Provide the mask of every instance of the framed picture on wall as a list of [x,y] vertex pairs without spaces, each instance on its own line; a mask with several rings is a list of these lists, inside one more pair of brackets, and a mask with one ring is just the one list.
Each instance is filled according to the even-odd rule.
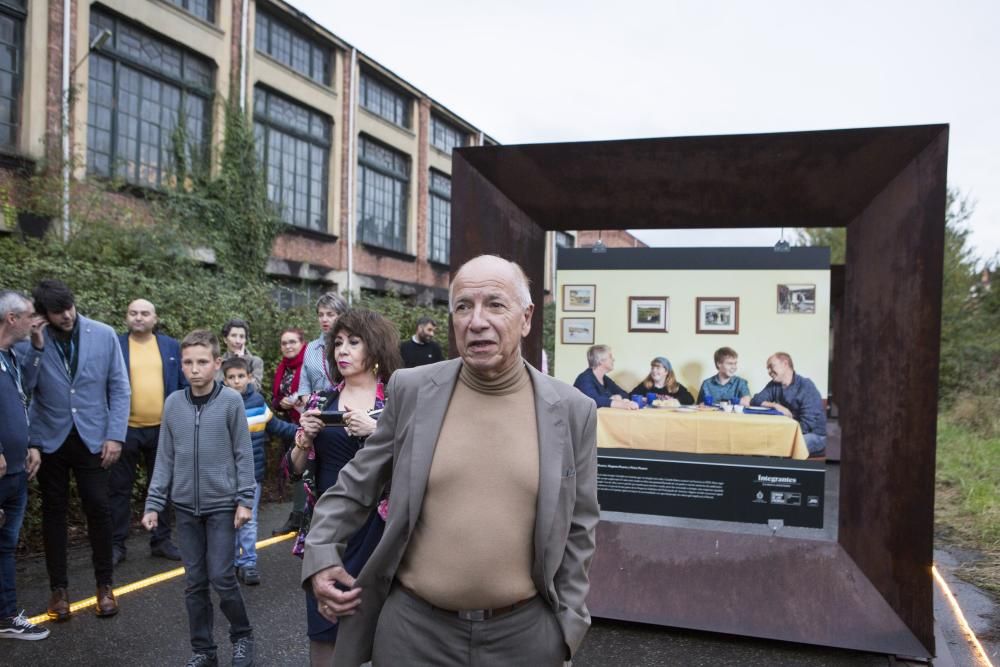
[[739,334],[739,297],[696,297],[696,333],[701,334],[717,333],[722,334]]
[[593,345],[595,338],[595,318],[562,318],[561,323],[561,344]]
[[777,284],[777,314],[816,314],[816,284]]
[[629,311],[628,316],[629,332],[665,332],[669,330],[669,297],[629,297]]
[[562,285],[562,311],[594,312],[596,309],[596,285]]

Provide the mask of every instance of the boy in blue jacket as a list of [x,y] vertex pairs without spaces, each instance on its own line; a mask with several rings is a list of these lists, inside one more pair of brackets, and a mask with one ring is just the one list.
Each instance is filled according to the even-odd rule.
[[276,436],[288,441],[293,441],[297,426],[273,416],[264,399],[253,387],[248,362],[242,357],[231,357],[223,362],[221,368],[225,384],[242,396],[252,443],[254,463],[254,474],[256,483],[252,513],[252,518],[237,531],[235,547],[235,565],[238,579],[248,585],[259,585],[261,580],[257,565],[256,543],[257,539],[257,520],[262,484],[266,471],[266,447],[270,436]]

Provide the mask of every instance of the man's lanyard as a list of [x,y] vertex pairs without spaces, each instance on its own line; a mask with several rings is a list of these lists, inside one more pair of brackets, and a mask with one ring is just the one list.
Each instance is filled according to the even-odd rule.
[[0,371],[5,372],[10,372],[13,379],[23,406],[27,412],[28,399],[22,383],[22,376],[13,350],[5,351],[0,350]]
[[76,347],[71,336],[67,344],[63,344],[60,340],[55,340],[56,345],[56,349],[63,363],[68,378],[72,381],[73,377],[72,368],[76,353]]

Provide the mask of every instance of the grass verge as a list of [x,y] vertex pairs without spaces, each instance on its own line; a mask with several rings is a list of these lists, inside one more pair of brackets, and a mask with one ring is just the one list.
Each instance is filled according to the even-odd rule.
[[957,572],[960,577],[988,591],[996,597],[1000,597],[1000,436],[970,428],[946,414],[939,419],[938,430],[936,499],[935,522],[936,535],[943,541],[975,552],[981,556],[963,564]]

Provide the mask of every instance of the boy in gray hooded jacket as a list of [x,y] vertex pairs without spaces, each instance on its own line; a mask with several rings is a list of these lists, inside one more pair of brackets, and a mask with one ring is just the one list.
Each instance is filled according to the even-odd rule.
[[185,593],[193,655],[187,667],[211,667],[219,664],[213,634],[213,614],[209,584],[220,597],[220,608],[229,621],[234,667],[246,667],[253,664],[253,633],[233,566],[233,547],[236,531],[251,518],[255,487],[253,452],[242,396],[214,380],[221,363],[218,339],[209,330],[196,330],[187,335],[181,343],[182,370],[191,387],[170,394],[164,405],[154,474],[149,488],[142,525],[153,531],[168,499],[175,505],[176,533],[187,580]]

